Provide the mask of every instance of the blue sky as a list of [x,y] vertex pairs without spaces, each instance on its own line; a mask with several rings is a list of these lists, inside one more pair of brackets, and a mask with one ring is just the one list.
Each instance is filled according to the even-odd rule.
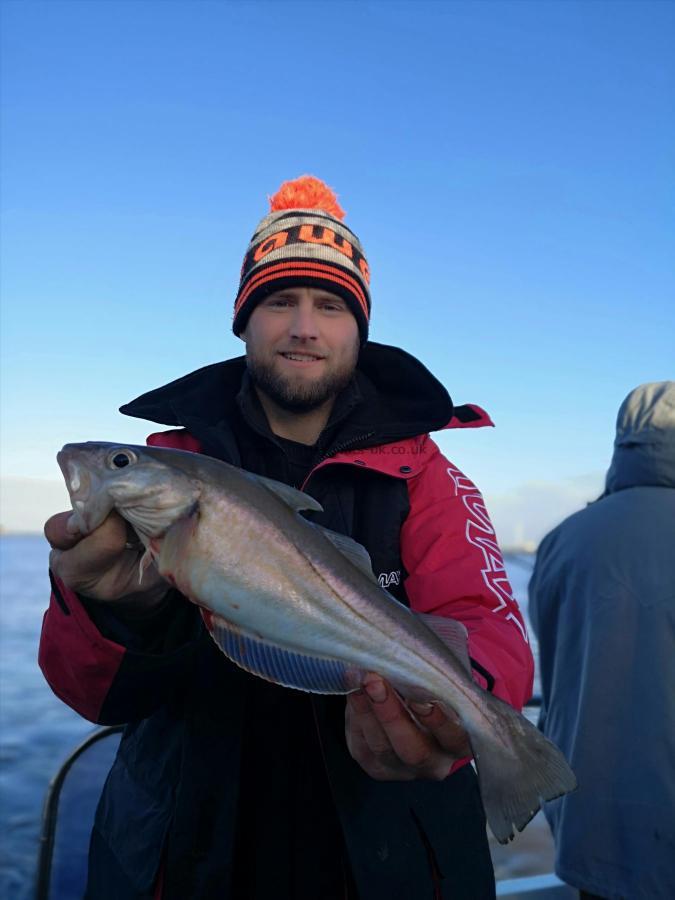
[[116,413],[122,402],[201,365],[242,352],[229,329],[243,250],[279,183],[309,171],[334,187],[367,252],[372,272],[372,339],[405,347],[429,365],[457,402],[477,402],[490,412],[498,428],[442,436],[442,448],[499,504],[527,495],[535,506],[519,506],[520,518],[565,511],[565,497],[593,490],[609,460],[616,409],[627,392],[639,383],[675,377],[675,280],[673,268],[674,4],[667,2],[397,2],[269,3],[3,0],[2,6],[2,471],[5,479],[59,479],[54,453],[67,441],[93,439],[142,441],[149,428]]

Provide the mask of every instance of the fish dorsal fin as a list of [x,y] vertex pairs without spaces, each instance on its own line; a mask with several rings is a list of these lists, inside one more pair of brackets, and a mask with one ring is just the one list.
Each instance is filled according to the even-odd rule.
[[417,617],[432,631],[437,635],[469,672],[472,670],[468,651],[468,631],[462,623],[450,618],[421,613],[416,613]]
[[318,512],[322,512],[323,508],[319,502],[309,495],[288,485],[272,479],[257,475],[253,475],[253,478],[279,497],[292,509],[296,511],[305,510],[310,510]]
[[361,571],[377,584],[376,576],[373,572],[371,559],[367,550],[360,544],[351,538],[328,529],[321,526],[315,525],[334,546]]

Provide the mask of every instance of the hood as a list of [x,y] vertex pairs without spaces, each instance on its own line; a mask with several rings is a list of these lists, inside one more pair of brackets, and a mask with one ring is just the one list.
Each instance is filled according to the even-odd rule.
[[[367,429],[370,434],[370,441],[391,441],[445,428],[454,416],[464,420],[480,417],[469,407],[454,407],[447,390],[415,357],[398,348],[369,341],[362,349],[359,358],[356,381],[364,401],[349,414],[350,424],[355,431]],[[120,408],[121,413],[166,425],[184,427],[198,436],[204,426],[217,427],[236,410],[236,400],[246,368],[245,356],[209,365],[141,396]]]
[[622,403],[618,413],[613,457],[606,479],[606,494],[627,488],[639,486],[656,486],[675,487],[675,381],[665,381],[641,385],[633,390]]

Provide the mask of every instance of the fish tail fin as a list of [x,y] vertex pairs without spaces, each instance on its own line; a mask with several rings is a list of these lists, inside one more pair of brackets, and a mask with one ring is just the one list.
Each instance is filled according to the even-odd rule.
[[544,802],[558,797],[575,789],[577,785],[575,776],[560,750],[533,725],[508,705],[492,695],[488,695],[489,715],[496,729],[497,739],[485,735],[470,733],[470,739],[475,758],[482,798],[487,820],[494,835],[500,843],[506,843],[514,837],[514,828],[521,832]]

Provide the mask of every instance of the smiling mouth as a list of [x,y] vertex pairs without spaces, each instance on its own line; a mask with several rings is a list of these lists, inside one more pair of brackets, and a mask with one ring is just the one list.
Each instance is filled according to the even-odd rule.
[[297,352],[281,352],[280,355],[286,359],[291,361],[302,362],[316,362],[325,359],[325,357],[319,355]]

